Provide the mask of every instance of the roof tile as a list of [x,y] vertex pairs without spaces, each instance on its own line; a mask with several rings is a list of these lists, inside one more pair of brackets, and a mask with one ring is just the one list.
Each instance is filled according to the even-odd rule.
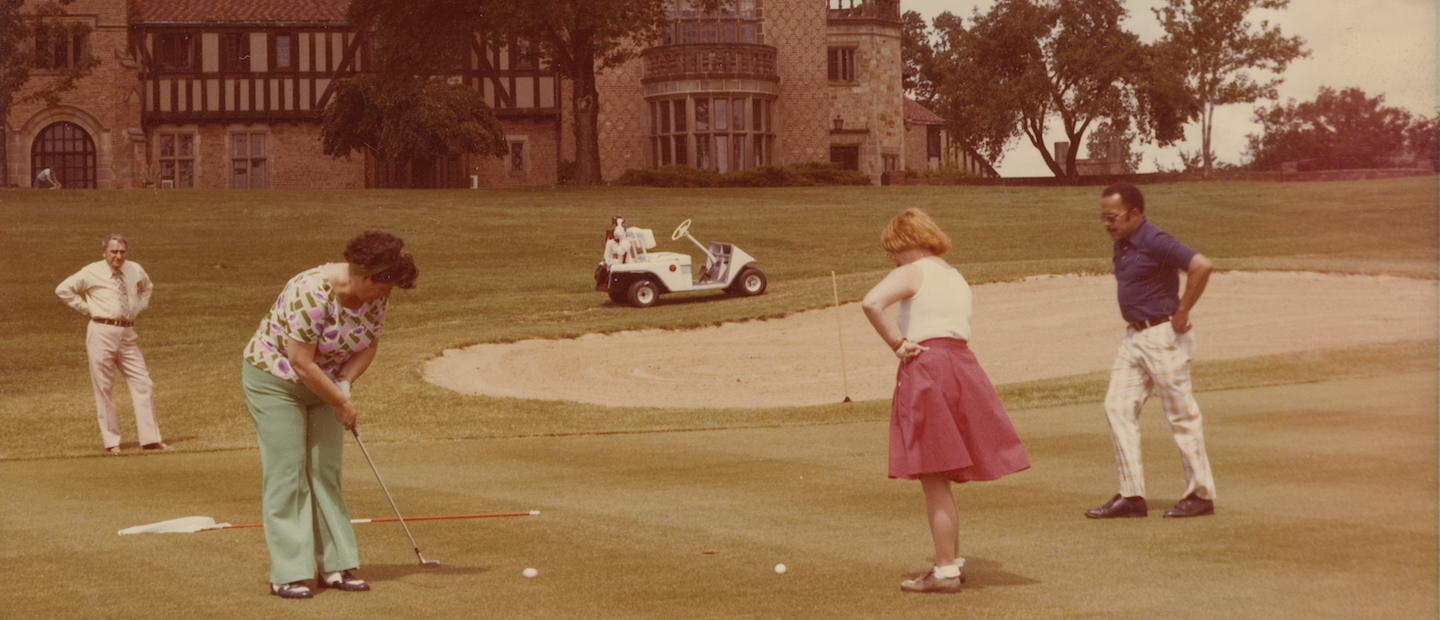
[[192,23],[201,22],[224,23],[283,22],[344,22],[349,0],[131,0],[131,23]]

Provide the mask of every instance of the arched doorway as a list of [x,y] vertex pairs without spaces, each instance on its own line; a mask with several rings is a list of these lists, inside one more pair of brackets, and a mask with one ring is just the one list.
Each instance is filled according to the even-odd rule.
[[96,148],[90,135],[77,125],[63,121],[49,125],[39,133],[32,144],[30,181],[42,170],[49,167],[65,188],[96,189]]

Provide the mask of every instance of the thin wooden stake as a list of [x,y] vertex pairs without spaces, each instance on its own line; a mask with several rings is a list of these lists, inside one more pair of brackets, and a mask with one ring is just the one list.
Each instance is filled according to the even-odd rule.
[[848,372],[846,367],[843,340],[843,331],[841,327],[841,322],[840,307],[838,293],[838,282],[834,271],[832,271],[832,288],[834,293],[835,309],[835,314],[837,322],[837,336],[839,337],[840,349],[840,355],[842,370],[842,379],[844,386],[844,398],[843,402],[847,403],[852,402],[848,394]]

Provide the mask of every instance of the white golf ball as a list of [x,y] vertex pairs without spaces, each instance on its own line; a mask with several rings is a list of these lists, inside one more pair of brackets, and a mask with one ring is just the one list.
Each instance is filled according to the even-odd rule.
[[782,563],[776,565],[774,569],[777,574],[783,574],[787,572],[787,567]]
[[529,578],[537,577],[538,573],[537,569],[533,568],[525,568],[522,572],[523,576]]

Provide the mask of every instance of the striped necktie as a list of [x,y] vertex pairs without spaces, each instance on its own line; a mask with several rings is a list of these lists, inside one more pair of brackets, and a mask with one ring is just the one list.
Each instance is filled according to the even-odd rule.
[[129,294],[122,271],[117,269],[111,273],[120,293],[119,298],[120,308],[121,320],[130,320]]

